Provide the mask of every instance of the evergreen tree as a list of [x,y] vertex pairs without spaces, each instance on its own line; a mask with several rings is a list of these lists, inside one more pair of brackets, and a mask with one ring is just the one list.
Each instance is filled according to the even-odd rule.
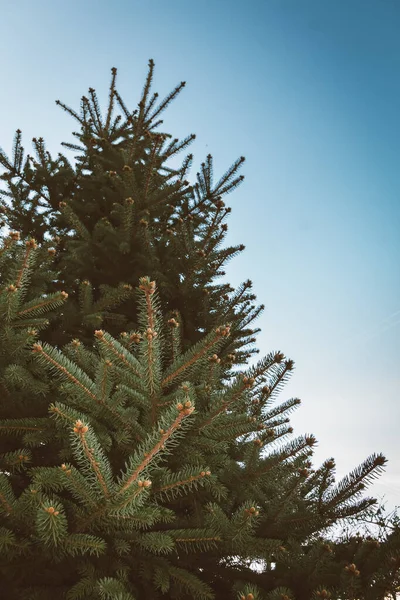
[[[2,276],[1,382],[6,393],[2,395],[0,435],[2,522],[0,550],[9,557],[2,572],[9,598],[15,598],[155,598],[264,598],[373,598],[357,586],[348,596],[348,577],[364,578],[370,594],[380,549],[371,546],[374,556],[362,572],[349,548],[333,544],[321,534],[335,522],[365,511],[375,501],[359,498],[366,484],[381,471],[386,459],[374,455],[335,487],[333,459],[314,471],[310,462],[315,439],[309,435],[289,441],[288,413],[300,403],[296,398],[275,407],[272,402],[293,370],[293,362],[277,351],[243,370],[254,351],[256,329],[250,326],[263,307],[254,307],[250,281],[234,290],[227,284],[217,284],[223,265],[243,247],[220,249],[228,226],[223,222],[229,212],[221,198],[240,183],[238,160],[214,186],[211,155],[207,157],[193,187],[186,182],[191,154],[177,170],[165,165],[168,159],[187,146],[194,137],[164,145],[170,135],[155,132],[158,116],[184,85],[179,86],[156,108],[157,95],[149,96],[153,69],[152,61],[138,110],[130,114],[115,88],[116,72],[113,68],[108,115],[102,120],[95,92],[82,99],[81,116],[59,103],[80,122],[79,146],[64,144],[81,151],[74,168],[62,154],[53,161],[42,139],[34,140],[38,161],[23,156],[20,130],[16,136],[12,161],[0,153],[8,189],[3,194],[4,222],[20,234],[44,265],[36,269],[23,257],[14,232],[5,242]],[[390,579],[399,545],[394,544],[384,576]],[[30,321],[48,309],[50,323]],[[256,559],[266,563],[261,573],[250,567]],[[124,114],[111,118],[116,101]],[[34,353],[26,347],[35,338]],[[20,313],[29,315],[28,322],[21,321]]]
[[[230,210],[221,198],[235,189],[244,178],[237,173],[245,158],[238,159],[218,182],[214,185],[212,157],[208,156],[193,187],[186,180],[193,158],[191,154],[186,157],[180,169],[173,169],[165,163],[188,146],[196,138],[193,134],[180,142],[168,134],[153,132],[163,121],[156,119],[184,87],[184,81],[156,107],[157,93],[149,98],[154,65],[151,61],[138,111],[129,112],[115,88],[116,69],[112,70],[109,104],[106,117],[102,119],[95,91],[90,88],[88,97],[82,98],[80,115],[60,102],[56,102],[78,121],[81,131],[75,134],[82,146],[63,142],[64,147],[80,151],[75,169],[61,153],[55,161],[47,151],[42,138],[33,139],[37,160],[28,155],[24,165],[20,130],[16,133],[13,162],[1,152],[0,161],[6,169],[3,179],[9,182],[9,189],[3,197],[12,201],[12,209],[5,216],[6,223],[24,236],[33,235],[39,243],[51,235],[57,244],[56,264],[61,274],[54,284],[55,289],[69,288],[69,301],[60,323],[48,331],[49,341],[60,345],[75,335],[87,340],[91,339],[93,322],[98,326],[104,324],[111,333],[119,333],[123,322],[134,323],[136,307],[129,303],[121,306],[120,314],[110,314],[105,306],[96,304],[103,285],[115,287],[122,282],[136,286],[138,277],[148,271],[156,281],[165,309],[178,310],[182,316],[184,328],[184,345],[190,345],[213,327],[223,313],[228,321],[235,314],[235,333],[222,354],[227,357],[235,352],[234,363],[243,363],[256,350],[250,346],[257,331],[247,328],[264,308],[252,305],[255,296],[249,292],[252,284],[247,280],[234,294],[229,284],[217,284],[215,280],[224,275],[223,266],[245,246],[220,248],[227,231],[225,219]],[[81,322],[81,307],[78,303],[79,285],[90,280],[85,307],[87,324]],[[123,114],[113,119],[114,104],[119,104]]]

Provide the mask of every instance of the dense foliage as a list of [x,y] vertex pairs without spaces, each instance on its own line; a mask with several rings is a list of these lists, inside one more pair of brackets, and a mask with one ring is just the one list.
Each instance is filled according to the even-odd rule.
[[[0,152],[7,189],[1,192],[4,223],[12,231],[3,235],[0,278],[0,541],[2,589],[8,599],[48,599],[223,598],[273,600],[322,598],[380,600],[397,588],[400,562],[398,526],[382,542],[364,537],[335,542],[327,537],[331,525],[366,512],[375,502],[361,494],[387,462],[381,454],[373,455],[339,483],[335,483],[333,458],[314,469],[310,460],[316,440],[311,434],[293,438],[288,415],[301,402],[295,398],[276,404],[277,395],[293,371],[294,363],[277,350],[249,367],[258,331],[252,324],[264,307],[256,307],[249,280],[236,290],[216,280],[224,274],[223,265],[244,247],[221,247],[227,233],[227,208],[222,198],[243,180],[238,174],[242,157],[214,185],[212,158],[208,156],[193,186],[186,180],[193,157],[189,154],[177,170],[166,163],[194,139],[190,136],[182,142],[156,130],[160,114],[183,87],[183,83],[156,107],[157,95],[149,96],[153,69],[152,60],[138,109],[130,113],[116,90],[113,68],[108,113],[102,118],[94,89],[82,98],[80,114],[58,103],[80,123],[79,145],[63,144],[80,152],[73,167],[61,153],[54,161],[41,138],[33,140],[38,158],[24,157],[20,130],[16,135],[12,160]],[[113,119],[115,103],[123,113]]]

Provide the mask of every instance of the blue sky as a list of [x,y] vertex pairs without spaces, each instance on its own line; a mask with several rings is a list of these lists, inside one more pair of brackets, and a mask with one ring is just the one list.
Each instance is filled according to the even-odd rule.
[[292,419],[296,433],[313,432],[319,441],[316,461],[335,456],[340,477],[373,452],[382,451],[390,460],[386,473],[372,488],[373,493],[388,500],[389,506],[400,503],[399,403],[400,381],[400,180],[399,157],[400,121],[400,5],[398,0],[233,0],[108,1],[3,1],[0,35],[3,83],[0,96],[0,146],[9,153],[16,128],[22,128],[24,147],[31,152],[31,137],[43,135],[52,154],[62,150],[60,141],[69,141],[76,124],[54,102],[57,98],[76,109],[89,86],[95,87],[102,102],[106,102],[111,67],[118,67],[118,89],[132,110],[139,98],[150,57],[156,62],[154,89],[164,96],[183,79],[188,86],[165,114],[165,129],[177,137],[197,133],[194,149],[196,169],[209,151],[213,155],[217,179],[239,155],[246,156],[244,184],[225,200],[232,206],[228,242],[246,244],[246,251],[231,263],[227,274],[234,285],[250,277],[259,300],[267,309],[259,321],[260,356],[277,348],[296,361],[296,372],[280,398],[299,396],[304,402]]

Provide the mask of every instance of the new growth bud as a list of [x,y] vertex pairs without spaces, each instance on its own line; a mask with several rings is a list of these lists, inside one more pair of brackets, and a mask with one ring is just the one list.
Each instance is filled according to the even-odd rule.
[[244,376],[243,379],[244,388],[249,389],[253,387],[255,382],[255,378],[251,377],[251,378]]
[[179,323],[175,320],[177,319],[172,318],[168,320],[168,324],[172,327],[176,328],[179,327]]
[[222,337],[226,337],[229,335],[230,331],[230,326],[221,326],[216,329],[216,333]]
[[138,344],[142,339],[142,337],[140,333],[133,333],[130,337],[130,342]]
[[152,482],[149,480],[138,480],[138,486],[141,488],[147,488],[151,486]]
[[346,571],[351,575],[356,577],[360,575],[360,571],[359,571],[354,563],[351,563],[345,567],[345,571]]
[[209,361],[212,362],[214,362],[218,364],[222,361],[221,360],[218,356],[217,354],[213,354],[213,355],[209,357]]
[[149,342],[153,340],[153,339],[157,337],[157,332],[150,328],[147,328],[146,333],[146,337]]
[[298,473],[299,473],[301,477],[308,477],[309,473],[309,471],[308,470],[304,468],[300,468],[299,470],[298,468]]
[[86,433],[88,430],[88,426],[84,425],[80,420],[77,420],[75,423],[73,430],[78,435]]
[[331,598],[331,594],[326,589],[322,589],[322,590],[316,592],[316,595],[320,598],[325,599],[327,600]]
[[151,295],[155,293],[156,289],[156,282],[154,281],[150,281],[150,277],[141,277],[139,280],[139,289]]
[[278,364],[281,363],[284,358],[284,356],[281,352],[277,352],[274,357],[274,362]]
[[51,515],[57,516],[59,513],[59,511],[56,511],[54,507],[51,506],[45,509],[45,511],[49,513]]
[[194,408],[191,401],[189,400],[187,401],[181,404],[181,402],[176,405],[177,410],[184,415],[189,415],[193,412]]

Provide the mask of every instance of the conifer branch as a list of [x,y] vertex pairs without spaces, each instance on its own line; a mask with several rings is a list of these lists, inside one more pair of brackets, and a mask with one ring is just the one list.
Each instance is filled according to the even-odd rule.
[[269,471],[290,458],[292,458],[307,448],[315,445],[316,441],[314,436],[305,436],[307,437],[295,440],[285,448],[278,452],[267,457],[262,468],[256,470],[252,472],[245,473],[243,477],[250,479],[255,479],[264,475]]
[[29,305],[17,312],[17,317],[22,317],[27,315],[31,313],[38,313],[45,312],[46,309],[52,309],[58,306],[59,302],[64,302],[68,298],[68,294],[63,291],[58,293],[50,295],[46,298],[44,300],[36,301],[30,306]]
[[6,515],[10,515],[13,511],[12,503],[12,499],[13,493],[9,482],[7,476],[0,472],[0,507],[2,507],[3,511]]
[[118,103],[129,123],[133,121],[133,117],[136,113],[138,111],[134,110],[132,114],[127,108],[120,95],[116,89],[115,88],[113,94],[117,100]]
[[[97,402],[98,400],[95,395],[90,389],[90,387],[93,387],[93,383],[79,368],[79,373],[82,378],[85,379],[85,384],[81,383],[66,367],[62,365],[56,360],[49,355],[41,344],[35,343],[33,346],[33,352],[38,355],[47,363],[51,365],[60,373],[68,379],[75,385],[84,391],[89,397]],[[54,349],[51,349],[53,354],[55,353]],[[47,347],[47,344],[44,346]]]
[[178,543],[192,543],[213,542],[218,542],[222,541],[220,537],[216,536],[217,537],[207,537],[179,538],[175,538],[175,542]]
[[220,327],[215,330],[213,336],[208,343],[203,346],[196,352],[184,363],[171,373],[165,377],[161,384],[163,388],[167,386],[175,379],[191,366],[197,362],[208,353],[209,350],[218,342],[223,338],[229,336],[230,327],[228,326],[226,327]]
[[155,293],[156,289],[155,281],[150,281],[149,277],[141,277],[139,285],[139,289],[144,292],[146,309],[147,327],[145,334],[146,346],[147,376],[151,406],[151,422],[154,424],[157,418],[157,397],[160,385],[159,380],[161,375],[157,376],[159,369],[160,357],[158,356],[155,339],[158,335],[156,328],[156,318],[155,311],[153,306],[152,297]]
[[206,477],[211,475],[211,472],[209,470],[202,470],[199,474],[191,476],[185,479],[181,479],[172,483],[163,486],[159,488],[153,490],[153,494],[160,494],[186,486],[189,486],[194,483],[199,481],[203,481],[205,476]]
[[83,424],[80,420],[75,422],[73,430],[79,439],[82,449],[91,467],[94,472],[105,497],[106,498],[110,498],[110,491],[109,491],[105,480],[100,470],[98,461],[96,461],[95,457],[92,450],[89,446],[87,442],[85,434],[86,434],[88,430],[88,426]]
[[209,242],[216,227],[216,223],[220,213],[220,207],[218,207],[215,213],[211,222],[208,227],[205,238],[202,241],[201,246],[204,251],[207,252],[207,245]]
[[72,109],[68,107],[59,100],[57,100],[54,102],[74,118],[83,126],[85,124],[83,119]]
[[29,425],[24,425],[24,420],[18,419],[5,419],[0,422],[0,431],[2,430],[6,433],[17,434],[21,432],[37,432],[44,431],[48,428],[48,424],[45,419],[41,419],[27,419],[29,422],[36,421],[43,424],[42,426],[33,424]]
[[36,241],[33,239],[26,241],[26,249],[25,254],[21,268],[17,274],[17,278],[15,284],[17,288],[21,287],[22,281],[29,267],[30,259],[32,253],[37,247]]
[[166,442],[179,427],[182,421],[194,411],[194,408],[190,406],[186,407],[182,405],[177,405],[183,407],[178,409],[179,413],[178,415],[168,429],[162,433],[159,442],[154,446],[135,470],[129,477],[118,493],[124,493],[137,479],[139,475],[150,463],[155,456],[162,450],[163,450]]
[[44,501],[39,501],[39,506],[36,518],[36,528],[39,536],[46,546],[57,547],[62,540],[67,536],[67,520],[61,503],[54,499],[44,499]]
[[104,405],[108,395],[108,388],[107,390],[108,385],[109,375],[110,369],[112,368],[112,364],[111,361],[107,360],[104,363],[104,367],[102,371],[101,381],[100,386],[101,391],[100,394],[100,402]]
[[[168,105],[181,91],[185,86],[187,82],[181,82],[161,103],[158,107],[156,111],[153,113],[149,119],[149,122],[153,121],[155,117],[159,115],[162,111],[163,112]],[[154,128],[156,125],[155,123],[152,127]]]
[[[19,241],[20,237],[20,236],[19,232],[10,232],[8,236],[2,239],[2,244],[0,250],[0,259],[4,260],[4,256],[11,248],[13,246]],[[1,292],[3,291],[2,289]]]
[[61,410],[57,405],[51,404],[49,408],[49,412],[54,415],[58,416],[64,421],[67,423],[75,423],[75,418],[71,416],[69,416],[66,412]]
[[[274,512],[271,518],[275,522],[277,521],[279,516],[283,512],[286,507],[287,501],[293,496],[296,491],[300,486],[304,478],[300,475],[301,476],[294,477],[293,482],[291,486],[286,492],[284,496],[280,498],[280,501],[278,506],[278,510]],[[303,470],[306,472],[304,476],[306,477],[308,474],[307,470]]]
[[150,59],[148,65],[149,69],[144,86],[141,99],[138,105],[140,110],[139,117],[139,121],[142,122],[144,121],[144,117],[148,95],[152,84],[154,68],[155,64],[153,59]]
[[203,429],[212,423],[216,417],[217,417],[222,413],[227,411],[228,407],[241,397],[242,394],[247,387],[246,382],[244,382],[233,395],[227,400],[223,401],[220,407],[213,411],[206,421],[202,423],[199,427],[199,431]]
[[101,518],[106,512],[111,517],[119,519],[127,518],[131,519],[131,514],[129,511],[127,517],[120,513],[125,510],[130,505],[134,505],[135,501],[150,487],[152,482],[149,480],[138,480],[137,485],[129,494],[126,494],[122,501],[115,502],[111,505],[108,504],[100,506],[96,511],[91,513],[83,518],[77,521],[76,531],[83,531],[88,528],[91,523],[97,519]]
[[108,351],[124,365],[130,369],[137,377],[141,378],[142,374],[140,369],[139,364],[134,357],[130,355],[128,360],[128,354],[124,347],[117,343],[110,335],[106,333],[102,330],[95,330],[95,336],[99,343],[105,347]]
[[139,289],[143,291],[145,295],[146,306],[147,312],[147,324],[149,329],[154,330],[155,328],[154,315],[154,311],[151,300],[151,296],[155,293],[156,289],[156,284],[154,281],[150,281],[147,277],[140,278]]
[[79,533],[75,533],[69,535],[63,539],[63,546],[66,553],[72,556],[88,554],[98,556],[105,553],[107,546],[106,542],[101,538],[91,535]]
[[59,467],[67,481],[67,485],[70,490],[77,498],[82,499],[90,506],[93,508],[97,507],[97,503],[90,495],[85,488],[84,479],[82,482],[82,476],[76,468],[64,463]]
[[105,131],[108,131],[110,125],[114,102],[115,92],[114,94],[117,71],[116,67],[111,69],[112,74],[112,78],[110,88],[109,99],[109,103],[106,120],[105,125]]
[[[158,145],[161,140],[161,145],[162,143],[161,136],[156,135],[154,141],[150,156],[149,165],[148,163],[144,192],[144,201],[146,202],[148,194],[149,187],[154,170],[155,166],[156,153]],[[150,134],[152,138],[155,136],[153,136]]]

